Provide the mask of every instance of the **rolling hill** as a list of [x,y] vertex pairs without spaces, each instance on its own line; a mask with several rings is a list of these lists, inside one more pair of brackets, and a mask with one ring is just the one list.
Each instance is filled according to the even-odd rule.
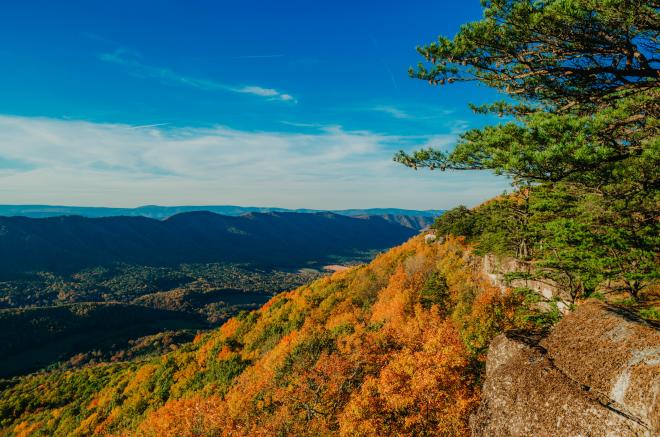
[[87,267],[104,266],[120,263],[155,266],[167,266],[188,263],[232,262],[267,268],[294,268],[316,263],[331,261],[336,257],[353,256],[361,252],[384,249],[399,244],[417,233],[415,229],[382,216],[351,217],[330,213],[290,213],[286,212],[250,213],[240,216],[227,216],[201,211],[178,214],[163,220],[140,217],[117,217],[89,218],[78,216],[63,216],[38,219],[22,217],[0,217],[0,278],[27,272],[42,271],[61,273],[74,272]]
[[288,212],[305,213],[330,212],[341,215],[350,216],[359,216],[376,215],[393,217],[413,217],[424,221],[424,227],[432,223],[433,218],[443,213],[443,210],[413,210],[394,208],[376,208],[336,210],[292,209],[269,207],[248,207],[228,205],[174,206],[149,205],[131,208],[91,207],[48,205],[0,205],[0,216],[22,216],[34,218],[42,218],[69,215],[77,215],[91,218],[121,216],[142,216],[162,220],[177,214],[203,211],[232,216],[238,216],[249,213]]
[[83,303],[42,308],[11,309],[0,311],[0,354],[5,358],[0,368],[0,378],[28,373],[69,358],[78,352],[92,350],[98,351],[111,349],[117,345],[123,345],[132,339],[169,330],[178,330],[184,328],[191,330],[209,327],[202,318],[189,313],[114,302],[115,303]]

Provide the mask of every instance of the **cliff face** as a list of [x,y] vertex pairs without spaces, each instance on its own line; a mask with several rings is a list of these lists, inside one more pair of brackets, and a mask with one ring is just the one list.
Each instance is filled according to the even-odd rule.
[[[483,257],[482,265],[484,274],[490,279],[493,284],[499,286],[504,290],[508,288],[524,287],[533,291],[545,299],[550,300],[554,298],[558,298],[556,303],[559,310],[564,314],[569,313],[569,305],[573,300],[570,295],[566,292],[557,284],[551,280],[515,279],[507,281],[506,275],[514,272],[531,273],[533,267],[529,264],[514,258],[503,258],[490,254]],[[547,303],[539,305],[547,307]]]
[[652,436],[660,434],[660,331],[655,327],[635,318],[623,310],[597,302],[588,302],[564,318],[544,340],[514,334],[500,335],[492,342],[488,353],[486,377],[480,406],[471,419],[472,434],[476,436]]

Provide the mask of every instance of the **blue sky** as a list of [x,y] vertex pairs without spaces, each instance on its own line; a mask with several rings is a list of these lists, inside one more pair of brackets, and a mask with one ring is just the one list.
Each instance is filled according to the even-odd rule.
[[0,203],[35,203],[122,206],[149,204],[233,204],[336,209],[358,207],[447,208],[462,203],[473,205],[503,191],[508,181],[485,173],[414,172],[390,161],[394,151],[428,145],[451,148],[459,132],[489,121],[470,113],[467,102],[486,102],[496,97],[493,92],[473,83],[434,88],[407,77],[407,68],[420,60],[414,46],[434,40],[439,34],[454,35],[461,23],[481,17],[479,0],[422,2],[380,1],[114,1],[6,2],[0,18]]

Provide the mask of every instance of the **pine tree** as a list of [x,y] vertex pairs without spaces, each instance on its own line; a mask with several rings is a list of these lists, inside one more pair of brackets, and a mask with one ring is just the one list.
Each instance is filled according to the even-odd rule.
[[[660,109],[658,31],[660,24],[659,4],[652,0],[485,0],[483,20],[464,25],[453,39],[440,37],[438,41],[417,49],[427,61],[410,70],[411,76],[437,84],[477,80],[506,94],[507,100],[472,108],[479,113],[495,113],[505,118],[505,122],[463,132],[455,149],[450,153],[430,148],[408,153],[401,151],[393,159],[410,167],[446,170],[488,170],[513,177],[514,184],[529,192],[529,205],[540,217],[528,217],[523,225],[525,257],[536,256],[546,271],[565,271],[577,276],[578,288],[587,294],[605,283],[627,290],[635,298],[643,287],[658,280],[657,255],[660,244],[658,223],[660,151],[658,116]],[[504,240],[491,237],[490,246]]]

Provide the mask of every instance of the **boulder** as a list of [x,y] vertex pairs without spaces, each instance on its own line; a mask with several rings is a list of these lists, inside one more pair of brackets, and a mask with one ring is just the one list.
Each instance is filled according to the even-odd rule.
[[474,436],[660,436],[660,333],[657,327],[641,320],[625,310],[596,302],[587,302],[565,317],[544,340],[517,333],[503,334],[494,339],[489,349],[486,366],[486,377],[480,406],[469,422]]

